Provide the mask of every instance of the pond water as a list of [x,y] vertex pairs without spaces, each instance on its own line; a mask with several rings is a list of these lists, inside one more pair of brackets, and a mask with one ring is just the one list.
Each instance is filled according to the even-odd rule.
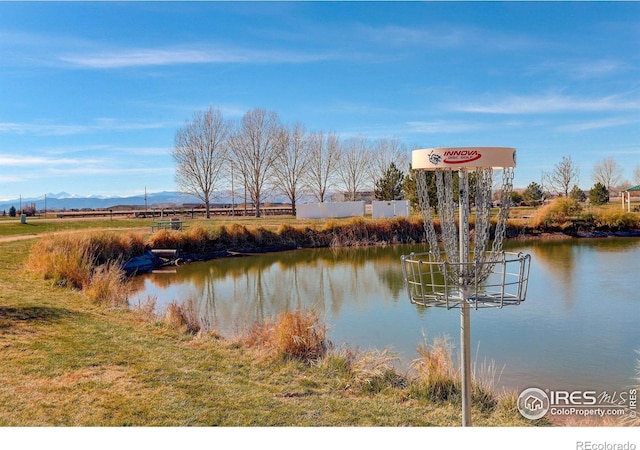
[[[474,359],[477,365],[494,363],[498,373],[495,378],[496,386],[518,391],[531,386],[553,389],[623,390],[633,384],[640,355],[640,271],[640,238],[600,238],[545,241],[519,241],[505,243],[505,250],[529,253],[532,257],[528,299],[519,306],[471,311],[471,335]],[[173,301],[192,301],[206,324],[228,336],[253,323],[289,310],[314,308],[329,326],[328,338],[338,347],[347,345],[361,350],[390,348],[398,355],[400,368],[408,369],[411,361],[418,356],[416,348],[427,339],[448,337],[455,347],[459,346],[459,311],[414,306],[408,301],[402,278],[400,255],[426,250],[423,245],[340,249],[303,250],[217,260],[178,267],[175,273],[150,274],[136,278],[137,291],[131,301],[132,305],[150,296],[157,296],[157,308],[161,309]]]

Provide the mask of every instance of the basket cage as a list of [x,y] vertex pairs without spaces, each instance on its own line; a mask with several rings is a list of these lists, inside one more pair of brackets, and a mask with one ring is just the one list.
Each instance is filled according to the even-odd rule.
[[474,261],[458,263],[446,261],[443,255],[428,252],[403,255],[401,259],[404,279],[410,301],[415,304],[430,307],[459,308],[465,303],[477,308],[501,308],[505,306],[518,305],[526,299],[530,268],[530,255],[521,253],[503,252],[493,257],[478,258]]

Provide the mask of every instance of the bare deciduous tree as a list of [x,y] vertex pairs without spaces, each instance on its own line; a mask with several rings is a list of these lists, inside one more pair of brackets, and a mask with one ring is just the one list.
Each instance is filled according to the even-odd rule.
[[279,120],[276,112],[268,112],[263,109],[254,109],[245,113],[238,128],[232,135],[230,148],[232,153],[234,167],[239,171],[251,200],[255,207],[255,217],[261,217],[260,205],[266,181],[269,177],[276,157],[276,143],[279,126]]
[[363,188],[370,170],[370,164],[371,154],[369,148],[367,139],[363,137],[352,137],[342,142],[340,162],[337,169],[337,174],[346,192],[347,198],[353,202],[356,198],[357,192]]
[[372,146],[371,165],[371,179],[376,180],[384,178],[392,163],[398,170],[405,171],[409,169],[409,162],[407,148],[399,139],[395,138],[382,138],[375,140]]
[[640,166],[636,166],[633,173],[633,181],[636,185],[640,185]]
[[562,157],[561,162],[556,165],[551,173],[545,174],[545,178],[550,187],[558,193],[568,198],[571,187],[578,184],[579,178],[579,169],[572,161],[571,157]]
[[320,203],[324,202],[327,191],[332,187],[338,164],[340,155],[340,146],[339,137],[335,134],[328,134],[326,137],[324,133],[320,132],[318,133],[313,133],[310,137],[309,157],[304,177],[305,185],[316,199]]
[[300,123],[296,123],[293,128],[283,127],[280,128],[276,145],[277,149],[275,157],[276,160],[273,166],[273,179],[275,187],[281,190],[289,199],[291,203],[293,214],[296,215],[296,203],[300,195],[301,181],[303,175],[307,168],[307,163],[309,158],[310,138],[304,126]]
[[192,120],[186,124],[176,132],[174,147],[172,151],[172,157],[177,165],[176,174],[176,182],[180,190],[194,195],[204,202],[206,213],[206,217],[210,219],[210,206],[211,198],[220,180],[227,154],[230,125],[223,117],[222,113],[211,106],[208,110],[194,113]]
[[595,164],[593,171],[593,181],[596,183],[600,183],[605,186],[608,192],[622,180],[622,169],[615,160],[613,157],[609,157]]

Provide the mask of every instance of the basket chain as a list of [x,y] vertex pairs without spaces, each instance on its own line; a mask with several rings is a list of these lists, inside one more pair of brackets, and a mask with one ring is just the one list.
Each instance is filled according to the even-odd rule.
[[[440,216],[441,228],[441,236],[448,262],[456,264],[459,263],[458,240],[458,230],[455,219],[455,213],[457,206],[453,197],[453,172],[451,169],[435,170],[436,183],[438,202],[438,211]],[[437,248],[432,250],[437,252]]]
[[[468,170],[460,168],[459,177],[459,202],[454,202],[453,169],[436,169],[434,173],[437,195],[437,206],[441,225],[440,240],[443,244],[447,260],[450,264],[450,276],[452,282],[467,285],[471,283],[484,281],[492,272],[494,264],[479,264],[479,273],[470,273],[471,265],[459,264],[470,260],[469,255],[464,255],[465,261],[460,261],[459,232],[467,243],[470,239],[470,231],[468,226],[457,225],[456,212],[460,204],[464,208],[462,212],[463,223],[468,223],[470,189],[475,188],[475,212],[473,261],[480,263],[494,263],[499,260],[502,250],[502,245],[509,214],[514,170],[510,168],[503,168],[500,206],[491,251],[487,252],[487,246],[490,239],[491,221],[491,196],[493,185],[493,170],[489,168],[478,168],[472,173],[473,177],[470,183]],[[431,204],[429,199],[427,173],[417,172],[417,181],[418,195],[427,241],[433,261],[442,262],[438,236],[435,230]]]
[[437,235],[434,227],[434,223],[431,211],[432,208],[430,204],[428,188],[427,171],[416,171],[416,178],[419,204],[423,220],[426,237],[427,242],[429,246],[430,252],[437,261],[441,262]]

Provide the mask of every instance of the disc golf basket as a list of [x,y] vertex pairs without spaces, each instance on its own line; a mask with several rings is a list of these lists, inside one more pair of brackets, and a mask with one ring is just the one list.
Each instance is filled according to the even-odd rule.
[[[429,251],[402,256],[401,261],[406,288],[411,302],[425,307],[460,308],[461,315],[462,425],[471,426],[470,309],[491,308],[519,305],[526,297],[530,266],[530,255],[502,251],[502,245],[508,220],[515,162],[515,149],[503,147],[422,148],[412,152],[412,168],[416,170],[417,190]],[[498,203],[493,205],[492,199],[494,170],[503,170]],[[436,195],[430,198],[429,187],[435,185]],[[436,212],[438,217],[440,232],[436,232]],[[498,212],[492,217],[492,207]]]

